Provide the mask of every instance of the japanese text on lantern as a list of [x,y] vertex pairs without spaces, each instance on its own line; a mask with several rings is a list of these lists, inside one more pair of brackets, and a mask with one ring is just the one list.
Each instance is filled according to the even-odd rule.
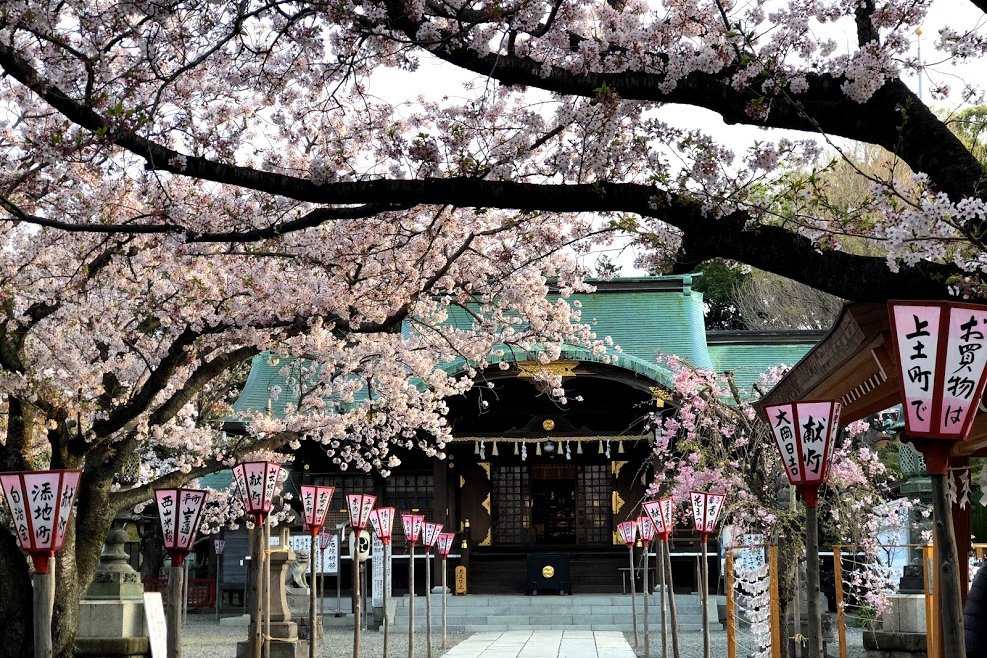
[[774,436],[790,481],[796,481],[801,479],[801,469],[797,438],[795,430],[793,404],[769,408],[769,419],[772,425]]
[[939,345],[939,328],[942,308],[934,305],[917,306],[897,306],[893,308],[897,342],[904,384],[905,410],[908,420],[908,429],[912,432],[926,433],[931,431],[932,400],[937,382],[935,368]]
[[939,431],[945,435],[965,434],[964,425],[972,406],[976,406],[975,397],[982,391],[981,382],[984,366],[987,361],[987,350],[983,350],[987,323],[987,310],[959,307],[950,309],[950,321],[946,344],[945,365]]

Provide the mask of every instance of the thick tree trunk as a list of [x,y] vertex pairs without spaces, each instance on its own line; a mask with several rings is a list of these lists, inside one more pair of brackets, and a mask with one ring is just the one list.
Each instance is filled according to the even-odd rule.
[[0,633],[0,656],[12,658],[31,655],[33,650],[32,623],[32,584],[29,576],[28,561],[11,533],[0,530],[0,583],[3,583],[3,596],[0,596]]

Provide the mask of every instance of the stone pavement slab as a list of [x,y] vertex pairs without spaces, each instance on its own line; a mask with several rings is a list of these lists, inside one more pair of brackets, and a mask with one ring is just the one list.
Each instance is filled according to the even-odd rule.
[[518,631],[476,633],[446,653],[444,658],[634,658],[634,653],[621,632],[612,631],[558,630],[526,630]]

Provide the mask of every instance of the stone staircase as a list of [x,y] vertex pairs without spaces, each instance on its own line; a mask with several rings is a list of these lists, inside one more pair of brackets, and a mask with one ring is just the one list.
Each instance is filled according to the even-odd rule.
[[[448,629],[457,632],[474,632],[542,629],[561,630],[587,630],[632,631],[632,603],[630,595],[597,594],[579,594],[569,596],[547,595],[534,596],[512,595],[488,595],[448,596]],[[677,594],[675,598],[677,607],[679,632],[701,632],[701,607],[698,596]],[[408,628],[408,597],[404,596],[390,601],[392,628],[399,632]],[[415,628],[421,631],[425,628],[425,596],[417,596],[415,602]],[[660,622],[660,599],[656,593],[649,602],[650,624],[656,633]],[[432,593],[433,631],[441,626],[441,594]],[[711,628],[718,628],[715,599],[711,599],[709,604]],[[638,622],[640,628],[643,611],[643,595],[637,596]]]

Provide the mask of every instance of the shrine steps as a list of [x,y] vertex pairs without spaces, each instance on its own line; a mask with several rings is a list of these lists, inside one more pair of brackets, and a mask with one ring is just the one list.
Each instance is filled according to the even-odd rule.
[[[615,595],[583,594],[563,596],[550,594],[535,596],[511,595],[488,595],[448,596],[448,629],[457,632],[475,632],[543,629],[548,630],[598,630],[629,631],[633,629],[631,595]],[[679,632],[702,631],[701,608],[697,595],[676,595]],[[391,621],[395,630],[408,629],[408,596],[393,599]],[[653,633],[659,632],[660,598],[653,594],[649,602],[650,623]],[[415,602],[415,628],[421,631],[425,628],[426,601],[424,596],[417,596]],[[441,628],[441,594],[432,594],[432,629]],[[639,594],[637,598],[638,626],[642,630],[643,596]],[[715,602],[710,601],[711,627],[718,628]]]

